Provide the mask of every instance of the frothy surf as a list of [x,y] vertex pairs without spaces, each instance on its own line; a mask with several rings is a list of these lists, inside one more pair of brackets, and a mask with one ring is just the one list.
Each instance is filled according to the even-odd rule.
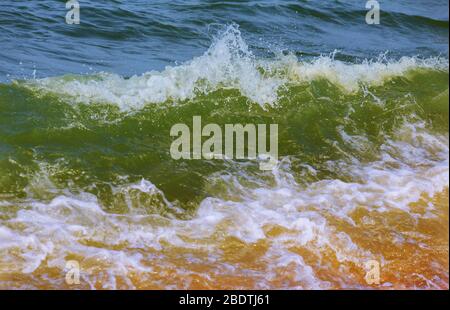
[[385,54],[372,61],[366,60],[359,64],[350,64],[334,59],[335,53],[309,61],[301,61],[292,55],[280,55],[274,60],[257,59],[244,41],[238,28],[232,24],[218,37],[205,54],[186,63],[173,67],[169,66],[162,72],[151,71],[142,75],[125,78],[115,74],[101,73],[95,75],[54,77],[27,81],[24,85],[33,89],[57,94],[78,103],[112,103],[118,105],[122,110],[139,109],[147,104],[171,101],[182,101],[192,99],[199,94],[207,94],[220,89],[238,89],[243,96],[261,105],[272,105],[277,102],[279,90],[282,86],[308,82],[322,77],[350,92],[355,91],[366,85],[380,85],[391,77],[403,75],[411,70],[426,69],[448,71],[448,60],[440,57],[422,59],[415,57],[403,57],[395,61],[388,61]]
[[[448,118],[444,113],[448,98],[448,59],[403,57],[394,61],[385,58],[353,64],[337,60],[331,55],[303,61],[292,55],[279,55],[272,60],[254,57],[236,26],[230,26],[203,55],[181,65],[126,78],[110,73],[82,76],[66,76],[16,82],[12,85],[0,85],[0,106],[5,107],[5,126],[0,126],[0,191],[0,288],[71,288],[65,281],[66,265],[71,259],[79,262],[81,269],[81,288],[254,288],[314,288],[372,288],[365,280],[364,262],[376,259],[382,268],[380,288],[448,288],[448,217],[449,153]],[[252,163],[229,160],[215,166],[210,162],[174,162],[166,158],[170,144],[164,141],[173,120],[190,119],[197,112],[206,118],[213,115],[223,123],[240,116],[280,121],[280,160],[276,169],[264,172],[252,169]],[[96,104],[112,105],[127,113],[117,118],[111,108]],[[217,91],[223,92],[204,101],[195,99]],[[418,88],[424,80],[428,83],[423,93]],[[146,110],[147,106],[162,106],[162,110]],[[416,74],[414,82],[406,79],[411,72]],[[173,104],[188,100],[191,105]]]
[[[38,277],[55,269],[63,272],[68,258],[81,260],[83,280],[92,288],[119,288],[154,287],[193,288],[198,280],[206,286],[219,276],[225,279],[240,274],[255,279],[257,283],[242,283],[236,287],[277,288],[310,288],[365,287],[363,279],[347,277],[352,271],[361,274],[366,261],[377,258],[385,269],[396,262],[396,258],[388,257],[374,245],[379,234],[373,228],[382,217],[397,217],[397,222],[387,222],[380,230],[386,234],[385,245],[395,248],[408,244],[413,247],[433,247],[433,233],[419,232],[422,221],[439,222],[439,211],[430,199],[449,188],[448,135],[430,135],[422,124],[410,124],[399,129],[397,141],[389,141],[384,145],[378,160],[367,164],[356,162],[350,163],[330,162],[330,168],[337,166],[352,175],[353,181],[321,180],[304,186],[297,183],[291,170],[289,157],[285,158],[272,173],[273,182],[268,183],[242,174],[219,173],[210,176],[210,184],[227,183],[228,192],[215,192],[211,185],[211,197],[203,200],[195,214],[189,219],[183,220],[146,212],[145,206],[133,201],[133,195],[128,196],[129,213],[123,214],[112,214],[105,211],[94,195],[64,193],[47,202],[30,199],[15,203],[4,201],[1,208],[19,208],[1,221],[0,240],[0,264],[2,272],[17,273]],[[148,179],[135,184],[125,185],[115,192],[134,192],[155,197],[169,208],[175,208]],[[442,287],[442,281],[430,279],[428,285]],[[403,287],[392,280],[384,281],[386,286]],[[429,270],[421,276],[426,277],[437,270]],[[364,233],[365,237],[357,236],[353,230]],[[178,276],[169,278],[175,268]],[[423,205],[417,208],[412,205],[421,201]]]

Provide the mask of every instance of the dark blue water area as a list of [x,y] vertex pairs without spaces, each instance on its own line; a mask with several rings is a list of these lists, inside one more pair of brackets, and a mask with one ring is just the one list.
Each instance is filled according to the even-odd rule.
[[278,0],[246,1],[178,0],[174,1],[146,0],[80,0],[80,24],[67,25],[65,21],[67,10],[65,0],[0,0],[0,82],[37,77],[57,76],[67,74],[83,74],[102,71],[117,73],[126,76],[162,69],[166,66],[184,62],[202,54],[207,50],[214,38],[228,25],[233,23],[238,25],[243,37],[257,57],[273,57],[276,52],[292,53],[301,58],[309,58],[339,50],[337,57],[352,62],[375,58],[385,52],[394,59],[404,56],[418,56],[423,57],[440,56],[448,58],[448,0],[380,0],[380,25],[370,25],[365,22],[366,0],[330,1],[284,1]]

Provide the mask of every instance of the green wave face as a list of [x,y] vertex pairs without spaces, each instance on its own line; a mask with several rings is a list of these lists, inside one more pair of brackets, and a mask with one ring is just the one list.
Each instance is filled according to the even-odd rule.
[[[73,288],[64,281],[67,260],[77,260],[85,271],[80,288],[253,288],[305,288],[309,289],[374,288],[364,278],[364,263],[375,260],[382,263],[382,288],[448,288],[448,260],[449,76],[447,59],[403,57],[391,62],[381,56],[377,61],[343,62],[331,55],[305,60],[290,54],[280,54],[268,59],[255,56],[242,38],[236,26],[230,26],[204,54],[180,65],[125,78],[117,74],[69,75],[0,84],[0,288]],[[254,124],[278,124],[278,160],[273,170],[260,170],[260,159],[175,160],[170,156],[172,126],[181,123],[192,127],[194,116],[200,116],[203,125]]]
[[[231,168],[240,169],[263,178],[270,178],[270,174],[258,171],[258,161],[250,160],[239,162],[216,160],[173,160],[169,152],[172,141],[170,130],[174,124],[184,123],[192,127],[193,116],[202,116],[202,124],[215,123],[223,127],[227,124],[279,124],[279,158],[288,157],[299,165],[293,165],[293,170],[301,182],[309,182],[318,179],[348,179],[344,172],[329,170],[329,161],[353,161],[368,162],[376,160],[380,155],[380,146],[394,138],[397,130],[407,123],[423,122],[431,132],[445,134],[448,130],[448,72],[434,69],[415,69],[386,80],[379,86],[361,85],[357,91],[349,92],[326,78],[318,78],[306,83],[286,84],[278,90],[278,99],[275,104],[262,106],[249,100],[236,89],[219,89],[207,94],[198,94],[194,98],[175,103],[169,100],[159,104],[148,104],[140,110],[122,111],[114,104],[103,103],[75,104],[63,95],[31,90],[20,83],[0,86],[0,142],[0,190],[2,196],[16,198],[31,196],[38,198],[54,196],[56,192],[66,189],[89,192],[100,198],[105,209],[111,212],[124,212],[124,205],[112,193],[112,187],[127,182],[135,182],[142,179],[150,180],[165,193],[170,201],[179,201],[183,208],[188,209],[209,195],[204,186],[210,174]],[[48,169],[48,179],[55,187],[47,188],[33,182],[43,169]],[[310,165],[317,170],[314,177],[304,174],[304,165]]]

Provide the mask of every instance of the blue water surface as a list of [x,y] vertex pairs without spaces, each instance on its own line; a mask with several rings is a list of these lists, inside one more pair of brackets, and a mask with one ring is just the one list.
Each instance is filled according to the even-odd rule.
[[126,76],[162,69],[166,66],[186,61],[205,52],[216,35],[232,22],[239,25],[242,35],[257,57],[273,57],[276,52],[288,52],[306,58],[338,51],[337,57],[353,62],[374,58],[383,53],[394,59],[403,56],[419,56],[424,57],[439,56],[448,57],[448,0],[380,0],[380,25],[368,25],[365,21],[366,1],[357,0],[335,1],[293,1],[271,0],[254,1],[172,0],[80,0],[80,24],[66,25],[66,0],[0,0],[0,81],[72,74],[80,74],[102,71],[113,72]]

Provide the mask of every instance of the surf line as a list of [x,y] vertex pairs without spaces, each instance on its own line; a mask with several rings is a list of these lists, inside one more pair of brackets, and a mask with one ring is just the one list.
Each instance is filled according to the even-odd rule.
[[[258,159],[262,161],[259,164],[260,170],[271,170],[276,167],[278,160],[278,124],[269,124],[269,134],[267,134],[267,124],[261,124],[225,124],[224,129],[224,135],[222,128],[217,124],[208,124],[202,127],[201,116],[193,116],[192,129],[192,134],[188,125],[180,123],[173,125],[170,131],[170,137],[177,137],[172,143],[170,149],[171,157],[176,160],[183,159],[205,159],[209,160],[214,159]],[[269,140],[269,150],[267,150],[267,140]],[[202,141],[203,137],[208,137],[206,141]]]

